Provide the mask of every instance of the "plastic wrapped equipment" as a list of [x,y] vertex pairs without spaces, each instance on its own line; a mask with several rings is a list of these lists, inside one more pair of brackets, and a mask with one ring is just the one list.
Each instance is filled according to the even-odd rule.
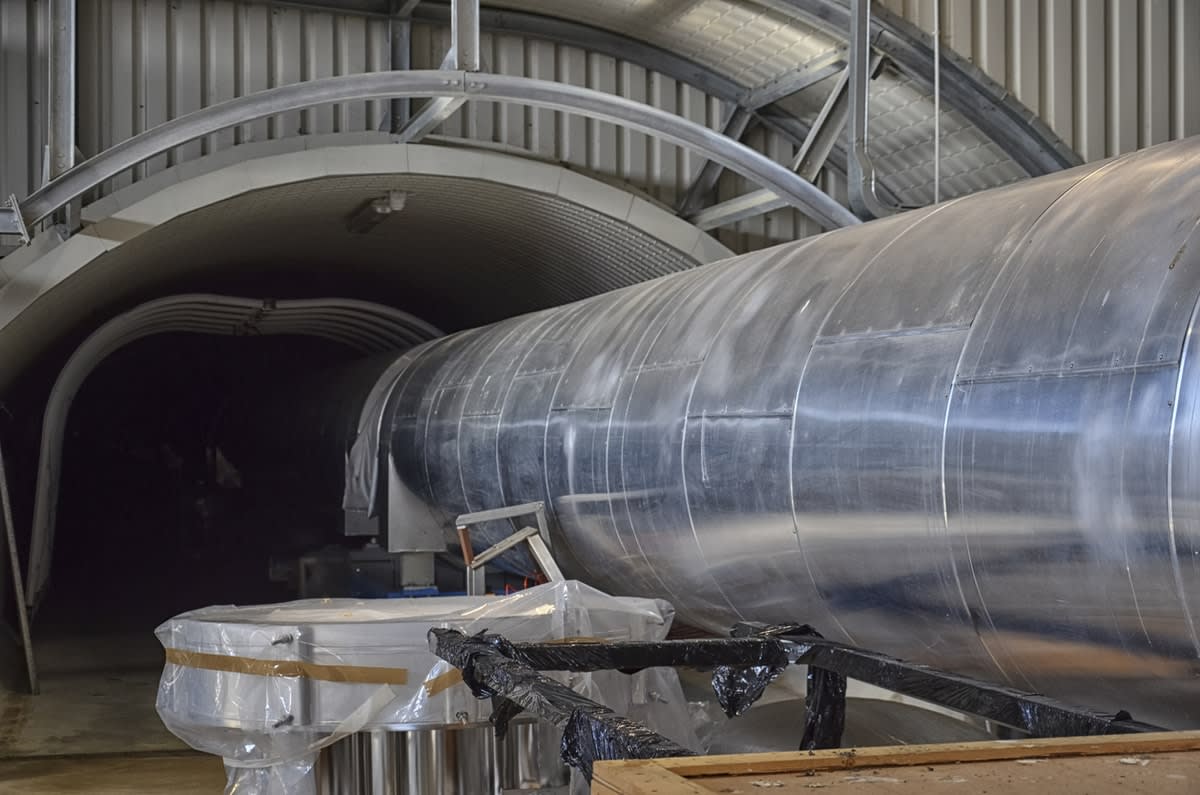
[[[491,712],[491,703],[473,698],[457,670],[428,651],[427,632],[432,627],[456,628],[468,633],[497,632],[515,641],[547,641],[584,638],[611,641],[664,639],[674,615],[673,607],[660,600],[612,597],[580,583],[569,581],[538,586],[506,597],[447,597],[383,600],[312,600],[252,607],[218,606],[187,612],[165,622],[155,631],[167,655],[157,699],[157,710],[168,728],[193,748],[223,757],[229,773],[228,793],[297,795],[315,791],[314,764],[320,749],[356,732],[380,729],[398,731],[485,724]],[[651,669],[631,677],[611,670],[587,674],[555,673],[554,678],[621,714],[636,714],[657,731],[691,748],[697,745],[689,723],[687,706],[673,669]]]

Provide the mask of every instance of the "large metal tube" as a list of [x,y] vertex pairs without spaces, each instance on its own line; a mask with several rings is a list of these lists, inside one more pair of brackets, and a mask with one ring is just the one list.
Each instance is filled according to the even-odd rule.
[[1200,391],[1194,323],[1200,284],[1200,139],[1192,139],[737,258],[428,343],[415,351],[389,405],[391,456],[402,483],[447,526],[460,513],[543,499],[552,512],[554,548],[568,572],[611,591],[668,597],[687,621],[718,629],[737,619],[809,622],[828,635],[888,652],[1174,726],[1200,726]]

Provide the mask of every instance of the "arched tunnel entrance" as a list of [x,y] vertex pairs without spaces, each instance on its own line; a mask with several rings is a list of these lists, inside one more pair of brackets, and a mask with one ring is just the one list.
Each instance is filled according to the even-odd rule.
[[[263,300],[356,299],[399,309],[449,332],[586,297],[719,258],[728,251],[662,207],[576,172],[506,156],[414,146],[359,146],[306,152],[302,167],[294,154],[263,157],[248,164],[198,169],[157,182],[158,190],[136,185],[85,208],[85,229],[56,247],[35,247],[8,258],[0,294],[0,384],[8,422],[3,434],[23,567],[27,561],[43,409],[55,379],[72,352],[105,322],[148,301],[185,293],[210,293]],[[175,612],[216,602],[264,602],[297,596],[295,560],[328,545],[362,547],[368,539],[341,535],[340,491],[304,481],[296,460],[247,461],[230,406],[250,417],[296,390],[312,389],[329,371],[378,374],[380,359],[329,340],[302,335],[238,336],[172,332],[135,341],[98,363],[76,397],[68,420],[48,589],[34,616],[34,643],[50,699],[29,702],[35,711],[55,702],[54,690],[66,687],[82,718],[66,733],[57,719],[45,718],[58,740],[30,732],[17,737],[10,753],[75,753],[87,736],[104,737],[105,749],[152,747],[167,739],[153,714],[152,689],[133,700],[118,692],[152,687],[162,663],[152,628]],[[130,703],[126,730],[97,732],[87,716],[110,723]],[[4,577],[6,615],[14,627],[11,583]],[[13,652],[10,679],[20,681],[19,655]],[[308,499],[281,501],[277,496],[288,489]],[[95,686],[95,672],[105,671],[111,686]]]

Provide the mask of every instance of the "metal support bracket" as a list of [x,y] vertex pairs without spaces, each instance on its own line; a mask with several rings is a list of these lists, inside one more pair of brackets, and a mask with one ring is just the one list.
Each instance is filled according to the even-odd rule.
[[[524,542],[528,545],[530,553],[548,581],[561,581],[565,579],[552,554],[549,542],[549,530],[543,502],[538,501],[503,508],[493,509],[460,515],[456,520],[456,527],[466,566],[466,584],[468,595],[482,595],[485,591],[485,565]],[[469,526],[483,522],[517,518],[532,515],[536,517],[537,527],[526,527],[503,539],[475,556],[471,541]]]
[[[809,182],[815,182],[846,126],[849,110],[847,92],[850,75],[850,69],[843,69],[790,165],[792,169]],[[689,220],[703,230],[717,228],[789,206],[776,194],[767,190],[759,189],[694,212]],[[883,56],[874,54],[870,64],[870,74],[872,78],[878,75],[883,63]]]
[[646,133],[698,153],[774,191],[825,228],[851,226],[862,222],[840,203],[773,160],[696,122],[648,105],[592,89],[545,80],[481,73],[409,70],[343,75],[276,87],[225,101],[171,120],[118,143],[33,192],[21,204],[27,224],[43,219],[72,199],[153,156],[204,135],[255,119],[322,104],[364,99],[390,99],[397,96],[426,97],[457,96],[488,101],[511,102],[589,117]]
[[868,151],[869,107],[869,93],[872,74],[870,63],[871,47],[870,0],[851,0],[849,65],[850,133],[848,149],[848,192],[851,209],[860,217],[879,218],[905,209],[887,204],[879,197],[876,173]]
[[[441,65],[442,70],[475,73],[481,70],[480,31],[480,0],[451,0],[451,45]],[[452,116],[468,100],[464,94],[457,93],[452,96],[435,97],[427,102],[397,133],[399,143],[417,143]],[[456,87],[463,88],[465,83],[461,83]]]
[[[678,205],[678,214],[685,217],[693,213],[702,206],[706,198],[714,192],[724,170],[723,166],[711,160],[706,160]],[[744,107],[737,106],[731,112],[722,129],[722,133],[732,140],[740,141],[746,132],[754,118],[753,112]]]
[[0,206],[0,233],[7,234],[14,234],[19,236],[23,244],[28,244],[31,238],[22,215],[20,205],[15,194],[10,194],[4,204]]
[[439,97],[429,100],[408,122],[397,134],[398,143],[417,143],[452,116],[466,101],[465,95],[464,96]]

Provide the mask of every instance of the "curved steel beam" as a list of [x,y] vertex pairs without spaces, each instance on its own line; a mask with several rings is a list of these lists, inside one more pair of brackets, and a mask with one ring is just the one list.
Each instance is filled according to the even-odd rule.
[[[1015,99],[1009,92],[960,55],[942,47],[942,91],[947,102],[995,142],[1027,172],[1035,176],[1078,165],[1084,161],[1035,114]],[[740,106],[751,91],[717,71],[639,39],[562,18],[521,11],[488,9],[481,8],[481,28],[490,32],[523,35],[567,44],[627,61],[693,86],[719,99]],[[893,61],[899,69],[932,91],[933,80],[933,40],[908,22],[880,7],[872,10],[872,36],[875,51]],[[835,38],[849,41],[850,13],[845,3],[838,0],[754,0]],[[803,123],[776,105],[761,108],[757,114],[782,133],[794,126],[802,132],[790,136],[798,146],[803,140]],[[447,4],[423,2],[414,10],[413,19],[430,23],[449,24]],[[844,143],[838,142],[830,156],[830,164],[843,175],[848,171]],[[882,182],[876,186],[883,201],[896,204],[894,197]]]
[[777,193],[827,229],[861,223],[850,211],[798,175],[763,155],[708,128],[671,113],[641,103],[586,88],[542,80],[493,74],[444,71],[408,71],[357,74],[325,78],[271,89],[229,100],[169,121],[123,141],[52,180],[21,203],[21,214],[28,225],[40,220],[74,198],[147,159],[196,138],[252,120],[322,104],[400,96],[419,97],[461,96],[471,99],[513,102],[578,114],[628,127],[695,151]]
[[[1009,92],[960,55],[943,47],[941,51],[941,90],[944,101],[987,135],[1033,177],[1082,164],[1082,158],[1060,139],[1037,115],[1023,105]],[[932,90],[934,69],[932,40],[929,36],[898,16],[882,8],[872,8],[871,32],[874,49],[886,57],[900,70]],[[851,22],[849,7],[839,0],[753,0],[758,4],[797,18],[831,36],[848,40]]]
[[247,336],[288,334],[318,337],[338,342],[360,353],[376,353],[407,348],[442,335],[440,330],[408,313],[382,305],[350,299],[317,299],[266,301],[209,294],[183,294],[150,301],[116,317],[97,329],[73,352],[59,374],[49,394],[43,416],[25,598],[31,613],[37,608],[47,584],[53,549],[64,434],[70,408],[77,392],[97,365],[112,353],[134,341],[159,333],[178,332]]
[[[558,17],[523,11],[492,9],[482,7],[480,13],[481,30],[490,33],[515,35],[568,45],[630,63],[688,85],[737,108],[744,108],[751,100],[754,91],[709,67],[644,41],[587,24]],[[774,103],[753,109],[753,115],[796,147],[804,146],[809,126],[785,107]],[[422,2],[413,11],[412,20],[425,23],[448,26],[450,18],[448,3]],[[827,166],[845,177],[848,160],[843,140],[840,135],[828,157]],[[878,192],[888,201],[895,203],[894,195],[881,183]],[[787,205],[776,202],[774,209]]]

